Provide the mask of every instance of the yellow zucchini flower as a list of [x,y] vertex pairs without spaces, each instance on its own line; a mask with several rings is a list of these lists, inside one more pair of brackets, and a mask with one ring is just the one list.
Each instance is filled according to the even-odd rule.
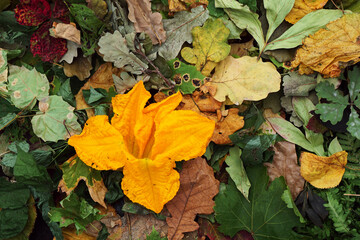
[[74,147],[80,159],[89,166],[99,170],[116,170],[123,168],[124,177],[121,186],[126,196],[132,201],[140,204],[158,213],[162,210],[163,206],[175,196],[179,188],[179,173],[174,169],[176,161],[187,160],[200,156],[204,153],[215,128],[214,122],[192,111],[182,110],[175,110],[183,98],[180,92],[173,95],[160,102],[144,107],[151,96],[140,81],[133,89],[126,94],[119,94],[112,99],[114,115],[110,124],[106,115],[100,115],[89,118],[81,134],[73,136],[69,139],[68,144]]

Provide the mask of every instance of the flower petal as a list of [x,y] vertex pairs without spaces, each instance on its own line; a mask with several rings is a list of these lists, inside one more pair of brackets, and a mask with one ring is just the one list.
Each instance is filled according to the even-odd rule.
[[138,157],[138,154],[141,148],[145,148],[145,146],[139,146],[136,140],[135,133],[135,128],[139,130],[146,135],[150,135],[152,124],[143,124],[147,122],[144,118],[143,110],[147,101],[152,95],[145,89],[142,81],[141,81],[135,85],[132,90],[125,94],[119,94],[115,96],[112,100],[113,109],[115,114],[111,120],[111,124],[121,133],[125,140],[128,150],[136,157]]
[[124,166],[126,159],[127,150],[124,144],[124,141],[122,136],[114,127],[109,124],[107,115],[99,115],[89,119],[86,124],[81,134],[70,137],[68,144],[74,147],[80,159],[86,164],[98,170],[116,170]]
[[164,162],[163,159],[168,159],[174,161],[188,160],[200,156],[204,153],[212,135],[215,127],[215,122],[204,117],[192,111],[182,110],[178,110],[166,115],[161,121],[155,132],[155,141],[151,151],[150,158],[156,161]]
[[22,25],[29,26],[38,26],[45,21],[49,19],[50,19],[51,13],[50,4],[45,0],[33,0],[27,3],[24,2],[24,1],[17,5],[15,9],[14,8],[15,16],[16,20]]
[[155,212],[158,213],[163,209],[163,206],[175,196],[180,186],[179,177],[179,173],[172,168],[176,167],[174,162],[158,162],[145,158],[143,159],[133,159],[126,163],[123,171],[124,177],[121,184],[124,194],[132,201],[138,203]]

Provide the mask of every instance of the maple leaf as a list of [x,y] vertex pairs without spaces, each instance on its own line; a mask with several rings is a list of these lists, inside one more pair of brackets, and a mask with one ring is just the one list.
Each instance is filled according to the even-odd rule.
[[176,196],[169,202],[166,205],[172,217],[165,219],[169,227],[168,232],[168,240],[177,240],[182,239],[184,232],[190,232],[199,228],[199,226],[194,220],[196,214],[212,214],[215,203],[212,199],[219,191],[219,181],[215,179],[212,168],[207,164],[205,159],[201,158],[197,158],[188,162],[184,163],[180,176],[180,187]]
[[162,44],[166,39],[166,33],[164,29],[163,30],[162,15],[157,12],[153,13],[151,10],[151,4],[149,0],[127,0],[128,5],[129,13],[128,17],[130,21],[134,23],[135,28],[136,32],[144,32],[148,34],[151,39],[153,44]]
[[100,170],[116,170],[123,167],[124,177],[122,181],[122,188],[125,194],[129,199],[146,207],[157,213],[161,211],[165,203],[171,200],[175,195],[179,187],[179,174],[173,169],[176,161],[187,160],[200,156],[204,153],[214,129],[214,122],[203,117],[191,111],[174,111],[181,101],[182,97],[179,92],[161,102],[144,107],[151,95],[144,87],[141,80],[128,94],[118,95],[112,99],[113,108],[115,115],[111,120],[111,125],[108,121],[108,117],[103,115],[93,117],[89,119],[81,134],[70,138],[68,144],[74,147],[80,159],[90,166]]
[[272,63],[267,62],[265,63],[255,57],[244,56],[236,59],[229,55],[228,57],[216,66],[215,73],[210,81],[211,85],[215,85],[217,90],[214,96],[215,99],[221,102],[225,101],[227,96],[233,103],[239,105],[245,100],[257,101],[267,97],[268,93],[280,90],[281,77]]
[[205,9],[208,4],[208,1],[206,0],[168,0],[170,13],[171,12],[174,12],[187,11],[198,6],[203,5]]
[[269,174],[270,181],[272,181],[276,178],[283,176],[288,186],[294,200],[297,199],[296,198],[303,189],[305,181],[304,180],[300,173],[300,167],[297,163],[297,156],[295,146],[295,144],[285,141],[277,142],[274,146],[274,152],[275,152],[272,163],[263,163],[267,168],[268,176]]
[[285,20],[293,24],[297,22],[303,17],[309,13],[318,9],[320,9],[329,1],[327,0],[295,0],[294,6],[293,7],[289,13],[285,18]]
[[193,48],[186,47],[181,50],[181,54],[184,59],[188,62],[195,65],[198,71],[201,71],[203,75],[208,76],[217,63],[224,59],[229,53],[231,48],[227,43],[227,41],[230,31],[224,24],[221,19],[208,19],[202,27],[196,27],[192,29],[193,41]]
[[345,172],[345,166],[347,163],[347,155],[348,155],[346,151],[342,151],[334,154],[328,157],[317,156],[317,155],[307,152],[302,152],[300,157],[301,169],[301,174],[304,178],[307,181],[315,187],[320,188],[331,188],[335,187],[340,183],[343,176]]
[[290,65],[293,67],[299,66],[299,74],[311,74],[314,70],[324,75],[324,77],[337,77],[341,74],[341,69],[349,65],[352,65],[360,61],[360,48],[358,40],[360,28],[360,14],[348,14],[341,17],[341,18],[326,25],[326,29],[321,29],[314,34],[305,39],[301,48],[297,50],[296,56]]

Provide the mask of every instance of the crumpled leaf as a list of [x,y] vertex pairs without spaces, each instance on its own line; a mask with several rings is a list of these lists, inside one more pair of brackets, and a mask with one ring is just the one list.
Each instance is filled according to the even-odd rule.
[[231,108],[226,111],[227,115],[226,115],[218,121],[216,123],[214,132],[211,140],[215,143],[218,144],[231,144],[231,141],[229,137],[232,134],[243,127],[245,122],[244,123],[243,116],[238,116],[239,110],[238,108]]
[[[160,47],[158,51],[159,55],[168,61],[175,58],[180,51],[182,46],[185,42],[192,43],[193,39],[191,33],[191,29],[197,26],[201,26],[205,22],[209,15],[208,10],[204,8],[200,6],[192,9],[191,12],[183,11],[174,14],[174,17],[170,19],[163,19],[164,28],[167,34],[167,38],[165,42]],[[189,22],[189,20],[193,20]]]
[[297,163],[297,156],[295,146],[295,144],[285,141],[277,142],[274,146],[274,152],[275,152],[272,163],[263,163],[267,168],[267,172],[271,181],[278,177],[283,176],[290,191],[293,199],[295,200],[296,198],[303,189],[305,181],[300,173],[300,167]]
[[305,39],[302,47],[297,50],[296,56],[290,65],[293,67],[299,66],[299,74],[311,74],[314,70],[324,75],[324,77],[336,77],[340,75],[342,69],[347,66],[352,65],[360,61],[360,46],[358,40],[358,33],[360,30],[360,14],[346,14],[341,18],[326,25],[326,29],[321,29],[314,34]]
[[76,229],[77,233],[79,233],[86,230],[86,226],[95,220],[99,220],[104,216],[99,214],[100,211],[92,206],[84,199],[78,197],[75,193],[71,193],[71,194],[60,202],[61,208],[52,208],[49,214],[51,221],[60,223],[60,227],[66,227],[71,224],[75,224]]
[[71,64],[69,64],[66,62],[64,62],[64,72],[67,77],[69,77],[76,76],[79,80],[83,81],[84,80],[90,76],[90,72],[92,69],[91,59],[90,57],[86,57],[80,56],[76,58],[75,59]]
[[268,187],[268,177],[266,173],[266,168],[261,166],[256,166],[246,168],[250,182],[252,186],[250,190],[249,199],[249,203],[232,182],[229,185],[221,184],[219,193],[215,198],[215,217],[217,222],[221,224],[218,229],[225,234],[233,237],[238,231],[243,230],[250,232],[254,240],[267,239],[267,236],[280,239],[291,239],[292,235],[292,228],[299,225],[299,217],[295,215],[293,209],[289,209],[281,198],[282,194],[287,188],[283,178],[277,178]]
[[77,134],[81,133],[81,127],[77,120],[77,116],[73,113],[74,108],[64,101],[61,96],[52,95],[43,99],[39,103],[39,108],[40,112],[37,112],[31,121],[34,133],[39,137],[45,141],[51,141],[55,142],[59,140],[65,140],[71,136]]
[[94,201],[99,203],[102,206],[106,208],[106,205],[104,201],[105,195],[107,191],[101,176],[100,171],[94,169],[88,166],[84,163],[75,155],[70,158],[60,167],[63,173],[62,179],[61,179],[57,188],[64,192],[68,195],[73,191],[78,184],[80,180],[84,180],[88,188],[91,197]]
[[203,75],[208,76],[215,66],[219,62],[225,58],[229,54],[231,47],[227,43],[227,41],[230,31],[224,24],[221,19],[208,19],[202,27],[196,27],[192,29],[193,40],[193,48],[186,47],[181,50],[181,54],[185,61],[195,65],[198,71],[201,71]]
[[11,102],[18,108],[23,108],[30,104],[30,110],[36,103],[35,99],[40,100],[45,97],[49,96],[49,83],[47,78],[45,74],[41,74],[34,68],[30,70],[24,67],[25,66],[20,67],[13,65],[9,68],[10,74],[8,78],[8,83],[7,87],[11,98]]
[[183,164],[183,168],[180,175],[180,187],[177,194],[166,206],[171,215],[171,218],[167,218],[166,221],[169,227],[168,232],[168,239],[177,240],[182,239],[184,232],[190,232],[199,228],[199,226],[194,220],[197,214],[212,214],[215,202],[211,199],[218,193],[219,185],[219,181],[215,179],[212,168],[207,164],[205,159],[201,158],[197,158],[189,161]]
[[107,13],[108,11],[107,3],[103,0],[86,0],[86,1],[88,4],[88,8],[92,9],[97,17],[100,19],[103,19]]
[[67,24],[63,23],[58,23],[54,22],[53,24],[53,28],[50,29],[50,33],[51,33],[53,37],[57,38],[61,38],[72,41],[78,44],[81,44],[80,37],[80,31],[76,28],[76,24],[74,23]]
[[115,31],[113,34],[107,33],[101,37],[98,43],[99,47],[100,47],[99,52],[104,55],[103,60],[109,62],[113,62],[115,67],[122,68],[126,71],[131,72],[135,74],[140,74],[144,70],[148,68],[148,66],[133,54],[128,48],[126,40],[122,36],[119,31]]
[[239,105],[245,100],[257,101],[266,98],[268,93],[280,90],[281,77],[272,63],[262,61],[261,59],[257,60],[257,57],[244,56],[236,59],[231,56],[229,56],[218,65],[216,66],[215,73],[210,81],[211,85],[215,85],[217,88],[216,94],[212,97],[221,102],[225,102],[227,96],[234,104]]
[[317,155],[307,152],[302,152],[299,160],[301,164],[301,174],[304,178],[304,179],[317,188],[331,188],[335,187],[340,183],[343,176],[345,172],[345,167],[347,163],[347,157],[348,153],[346,151],[342,151],[334,154],[328,157],[317,156]]
[[120,74],[121,70],[117,68],[113,68],[111,63],[103,63],[98,69],[84,85],[75,96],[76,100],[76,109],[85,109],[89,118],[96,115],[94,109],[86,109],[90,107],[86,102],[84,98],[83,91],[81,90],[88,90],[92,87],[93,88],[101,88],[107,90],[108,90],[114,85],[112,75],[115,74],[115,75]]
[[229,156],[227,156],[225,162],[230,167],[226,167],[226,170],[236,185],[237,189],[242,193],[245,198],[249,201],[248,196],[251,185],[246,173],[243,163],[240,157],[241,153],[241,149],[237,147],[232,147],[229,151]]
[[166,39],[166,33],[164,29],[163,30],[162,15],[158,12],[152,13],[150,0],[127,0],[129,13],[128,16],[129,20],[134,23],[134,25],[136,32],[144,32],[151,38],[153,45],[158,44],[162,44]]
[[168,0],[169,7],[169,11],[171,12],[175,12],[188,11],[201,5],[204,7],[204,10],[208,4],[208,1],[206,0]]
[[293,7],[289,13],[285,18],[285,20],[293,24],[297,22],[303,17],[309,13],[318,9],[324,8],[322,7],[329,1],[327,0],[295,0],[294,6]]

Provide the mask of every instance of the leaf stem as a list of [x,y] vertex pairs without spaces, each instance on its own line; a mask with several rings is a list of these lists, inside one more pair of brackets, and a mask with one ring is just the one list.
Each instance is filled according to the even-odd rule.
[[347,166],[345,166],[345,168],[356,171],[360,171],[359,167],[358,169],[356,169],[352,168]]

